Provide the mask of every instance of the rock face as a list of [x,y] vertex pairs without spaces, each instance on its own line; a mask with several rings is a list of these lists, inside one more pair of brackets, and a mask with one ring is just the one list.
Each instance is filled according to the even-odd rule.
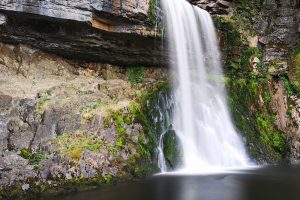
[[153,13],[155,8],[149,6],[150,0],[141,1],[135,0],[107,0],[93,1],[89,0],[81,1],[68,0],[68,1],[61,0],[49,1],[45,0],[39,1],[24,1],[6,0],[0,2],[0,40],[3,42],[16,44],[20,43],[29,45],[70,58],[75,58],[89,61],[110,63],[114,64],[132,66],[157,66],[165,63],[166,59],[162,53],[162,45],[160,39],[155,40],[156,31],[153,25],[150,25],[149,19]]
[[[156,168],[154,151],[156,139],[154,135],[147,132],[141,124],[145,120],[138,99],[148,91],[152,91],[159,82],[165,78],[167,69],[157,68],[121,68],[109,64],[91,63],[65,59],[28,46],[20,45],[16,46],[4,44],[0,44],[0,160],[0,191],[8,186],[14,186],[22,183],[25,189],[29,191],[41,180],[45,181],[62,179],[71,180],[82,177],[87,178],[101,178],[98,180],[109,180],[113,177],[125,177],[141,175],[144,171],[140,166],[145,165],[149,171]],[[21,196],[8,196],[14,199]],[[11,194],[8,189],[6,194]]]
[[122,0],[120,1],[116,0],[110,1],[112,0],[65,0],[67,1],[59,0],[49,1],[45,0],[37,1],[29,1],[3,0],[0,5],[0,8],[6,11],[13,11],[17,12],[34,14],[39,15],[46,17],[51,17],[66,20],[72,20],[86,22],[90,22],[94,19],[93,15],[103,12],[107,15],[111,15],[124,18],[128,20],[137,21],[143,22],[146,19],[149,7],[149,0],[140,1],[136,0]]

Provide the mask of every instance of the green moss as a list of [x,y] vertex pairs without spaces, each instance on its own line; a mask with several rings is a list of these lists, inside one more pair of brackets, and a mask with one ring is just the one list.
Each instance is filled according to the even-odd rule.
[[157,20],[156,17],[155,8],[156,4],[156,0],[150,0],[149,5],[148,16],[146,20],[147,23],[151,25],[155,25]]
[[22,157],[26,159],[30,159],[32,156],[31,151],[29,149],[25,148],[21,150],[20,155]]
[[163,149],[164,155],[168,165],[171,169],[175,169],[179,164],[182,153],[179,149],[178,146],[178,141],[176,135],[173,131],[169,131],[164,135],[163,142]]
[[123,138],[119,138],[116,143],[116,146],[119,148],[123,148],[124,147],[124,143]]
[[38,169],[39,167],[39,163],[41,160],[45,160],[46,158],[46,153],[44,151],[40,150],[39,149],[36,153],[32,153],[29,149],[25,148],[21,150],[20,155],[22,157],[28,160],[29,160],[29,164],[34,166],[35,169]]
[[[168,88],[166,82],[162,82],[147,91],[142,92],[137,96],[135,101],[131,102],[127,108],[115,111],[111,111],[109,115],[104,120],[107,128],[114,124],[117,134],[117,140],[114,146],[107,147],[109,151],[115,154],[117,153],[119,149],[129,145],[137,146],[138,154],[135,155],[129,158],[127,164],[125,171],[130,171],[133,176],[144,176],[158,171],[156,160],[157,160],[155,151],[157,146],[157,140],[156,136],[152,130],[152,125],[148,117],[150,113],[149,106],[155,104],[157,100],[159,92]],[[138,144],[134,144],[128,136],[130,135],[126,132],[125,125],[134,126],[135,124],[139,124],[143,127],[139,134]]]

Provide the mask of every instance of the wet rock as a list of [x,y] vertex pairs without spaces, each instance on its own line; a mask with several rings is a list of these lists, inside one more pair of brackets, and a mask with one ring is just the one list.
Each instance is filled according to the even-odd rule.
[[7,21],[7,19],[5,15],[1,14],[0,15],[0,26],[6,25]]
[[163,149],[164,155],[169,169],[174,169],[181,164],[182,158],[181,159],[182,154],[179,141],[174,130],[170,130],[164,135],[163,142]]

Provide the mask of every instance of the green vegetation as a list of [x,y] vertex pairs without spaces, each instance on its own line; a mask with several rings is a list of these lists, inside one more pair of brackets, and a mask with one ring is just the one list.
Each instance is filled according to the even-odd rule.
[[[271,95],[268,89],[268,83],[269,79],[263,78],[239,78],[235,76],[232,78],[228,78],[227,84],[228,92],[228,102],[232,112],[235,125],[240,131],[246,139],[250,155],[260,161],[266,160],[270,162],[273,162],[283,158],[286,154],[287,149],[286,146],[286,136],[276,128],[274,115],[270,109]],[[264,102],[260,102],[259,95],[263,97]]]
[[129,68],[128,71],[128,81],[133,84],[135,83],[137,84],[142,83],[143,79],[143,77],[144,67],[136,67],[134,68]]
[[266,144],[270,146],[274,149],[279,153],[281,154],[285,154],[286,152],[286,140],[282,132],[279,131],[274,128],[274,122],[276,119],[276,117],[274,116],[269,116],[265,114],[259,114],[256,118],[256,122],[258,126],[257,126],[261,133],[260,139]]
[[236,27],[239,29],[243,29],[243,33],[246,33],[250,35],[255,35],[256,31],[253,27],[253,25],[255,21],[259,16],[259,12],[261,8],[261,0],[236,0],[233,2],[234,6],[234,14],[233,19],[236,23]]
[[[232,112],[234,121],[236,126],[245,137],[250,155],[260,161],[266,161],[273,162],[284,158],[287,152],[286,135],[276,128],[274,114],[271,108],[270,104],[272,100],[272,94],[269,89],[269,85],[276,80],[269,75],[268,67],[259,62],[255,64],[255,70],[252,69],[253,65],[251,62],[254,58],[262,59],[263,54],[260,49],[253,47],[249,47],[247,37],[255,35],[255,31],[248,27],[252,24],[253,17],[247,21],[245,15],[253,16],[257,9],[251,10],[258,5],[258,1],[247,1],[239,0],[234,2],[236,10],[236,14],[232,18],[224,17],[215,17],[214,20],[217,28],[221,34],[221,43],[225,53],[225,68],[226,74],[225,83],[228,89],[228,102]],[[296,92],[292,84],[286,79],[285,86],[288,93],[293,94]],[[254,5],[249,5],[254,2]]]
[[146,20],[147,23],[151,25],[155,25],[156,23],[156,19],[157,21],[156,17],[155,8],[156,4],[156,0],[150,0],[149,5],[148,16]]
[[104,141],[100,139],[91,133],[85,134],[79,131],[74,134],[67,133],[63,133],[65,134],[59,136],[55,139],[55,143],[59,146],[59,150],[61,155],[70,157],[75,160],[79,160],[83,151],[86,150],[94,151],[95,152],[99,152],[101,147],[104,145]]
[[263,99],[265,103],[270,103],[270,102],[272,98],[269,91],[265,91],[263,94]]
[[21,150],[20,155],[22,157],[25,159],[29,160],[29,164],[33,165],[35,169],[39,168],[39,162],[42,160],[46,159],[46,155],[45,152],[40,150],[35,153],[32,153],[29,149],[25,148]]
[[299,90],[299,85],[298,87],[297,82],[293,82],[289,81],[289,79],[287,77],[283,76],[279,78],[282,80],[283,80],[284,83],[284,87],[286,91],[288,96],[298,95],[300,91]]

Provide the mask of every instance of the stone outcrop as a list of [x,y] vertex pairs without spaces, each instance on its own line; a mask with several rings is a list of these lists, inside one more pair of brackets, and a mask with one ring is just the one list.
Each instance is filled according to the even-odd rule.
[[[265,1],[263,7],[262,18],[258,24],[258,29],[259,43],[264,52],[262,60],[269,68],[268,70],[271,75],[275,77],[282,76],[288,76],[293,85],[294,81],[299,82],[297,75],[297,69],[300,66],[294,66],[289,62],[291,56],[295,50],[300,47],[300,2],[296,0],[287,1],[281,0],[279,1]],[[299,110],[299,96],[296,94],[291,94],[291,88],[296,86],[289,86],[287,81],[284,83],[279,81],[274,88],[272,100],[272,109],[277,117],[276,126],[281,130],[287,134],[287,137],[289,149],[289,158],[292,163],[299,162],[300,156],[300,148],[299,141],[300,135],[299,124],[300,126],[299,119],[300,115]]]
[[165,64],[166,59],[162,52],[162,47],[161,40],[154,37],[158,34],[153,24],[154,22],[149,22],[154,12],[155,8],[150,6],[150,0],[141,1],[137,0],[107,0],[93,1],[89,0],[79,1],[70,0],[66,1],[62,0],[48,1],[44,0],[40,1],[26,1],[6,0],[0,2],[0,40],[7,43],[16,44],[22,43],[70,58],[82,59],[87,61],[100,62],[115,64],[126,66],[157,66]]

